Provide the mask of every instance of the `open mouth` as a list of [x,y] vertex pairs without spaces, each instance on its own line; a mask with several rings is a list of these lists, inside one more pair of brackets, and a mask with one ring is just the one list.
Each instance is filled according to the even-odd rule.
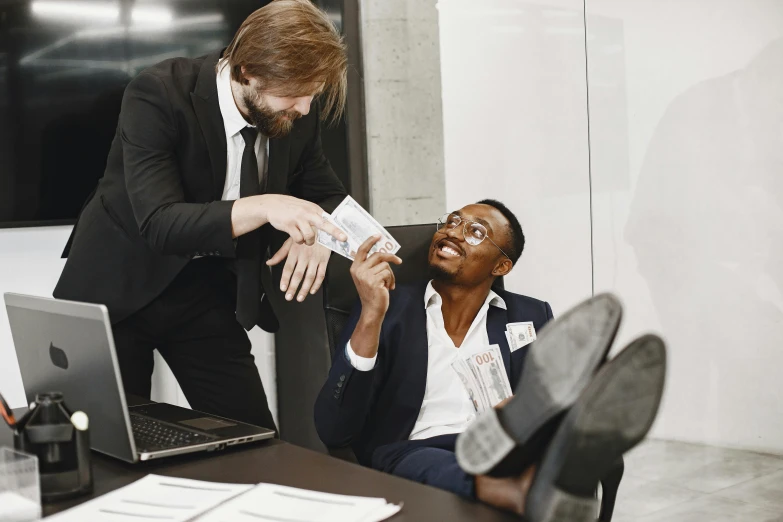
[[444,239],[437,244],[436,249],[442,254],[447,257],[462,257],[463,255],[462,249],[457,245],[451,241]]

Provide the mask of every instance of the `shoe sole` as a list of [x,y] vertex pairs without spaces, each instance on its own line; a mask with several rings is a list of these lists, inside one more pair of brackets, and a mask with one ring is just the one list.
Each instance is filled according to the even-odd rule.
[[656,417],[663,392],[666,369],[666,350],[663,342],[658,336],[646,335],[634,341],[600,371],[577,403],[563,421],[547,452],[527,497],[526,518],[531,522],[592,522],[596,520],[599,506],[594,494],[599,482],[623,454],[638,444],[648,433]]
[[526,444],[554,423],[566,409],[571,407],[590,381],[599,365],[604,361],[617,332],[622,316],[622,304],[612,294],[600,294],[578,305],[542,329],[526,357],[523,371],[513,398],[501,409],[493,409],[481,415],[458,437],[455,450],[458,462],[464,471],[474,475],[508,476],[520,473],[525,466],[524,459],[516,458]]

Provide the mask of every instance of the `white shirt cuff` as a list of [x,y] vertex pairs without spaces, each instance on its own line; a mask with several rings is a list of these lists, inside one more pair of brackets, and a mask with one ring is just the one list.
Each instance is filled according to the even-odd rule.
[[369,371],[374,369],[377,357],[377,354],[371,358],[359,356],[352,350],[350,340],[346,345],[345,351],[350,363],[356,370],[363,371]]

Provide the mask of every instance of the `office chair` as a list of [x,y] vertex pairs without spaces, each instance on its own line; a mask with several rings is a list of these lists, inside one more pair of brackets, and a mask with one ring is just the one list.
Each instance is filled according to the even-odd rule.
[[[333,357],[350,313],[356,302],[358,295],[350,273],[351,261],[341,256],[333,255],[328,267],[324,283],[324,308],[330,353]],[[402,265],[391,265],[397,284],[414,283],[428,276],[428,257],[430,244],[436,229],[434,224],[395,226],[386,228],[402,246],[397,255],[404,261]],[[602,483],[603,496],[601,504],[600,522],[611,521],[619,485],[625,467],[621,459]],[[336,448],[332,447],[327,448],[330,455],[351,462],[358,463],[350,446]],[[498,278],[492,288],[504,289],[503,278]]]

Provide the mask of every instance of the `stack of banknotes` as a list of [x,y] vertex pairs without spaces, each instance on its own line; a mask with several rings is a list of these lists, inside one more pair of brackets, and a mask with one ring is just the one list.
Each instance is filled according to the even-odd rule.
[[513,395],[499,347],[495,344],[473,353],[466,357],[458,358],[452,363],[452,367],[456,372],[465,387],[477,413],[481,413],[493,407],[505,399]]
[[380,234],[382,239],[371,248],[370,253],[381,252],[394,254],[400,249],[400,245],[391,235],[388,231],[351,197],[347,196],[331,215],[324,211],[323,218],[342,230],[348,237],[347,241],[340,241],[329,234],[318,230],[318,243],[347,258],[353,260],[359,247],[369,238],[374,235]]
[[[457,359],[452,365],[464,386],[474,406],[476,412],[481,413],[493,407],[513,394],[499,347],[496,343],[469,355]],[[532,322],[507,323],[505,335],[512,353],[536,340],[536,331]]]

